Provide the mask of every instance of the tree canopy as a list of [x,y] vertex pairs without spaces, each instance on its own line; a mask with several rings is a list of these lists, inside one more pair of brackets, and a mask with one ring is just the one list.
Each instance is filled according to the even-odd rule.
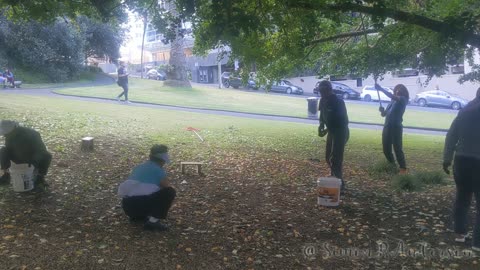
[[[405,67],[416,68],[430,76],[445,74],[448,64],[463,63],[464,56],[472,62],[474,49],[480,48],[480,1],[476,0],[278,0],[239,0],[231,1],[209,0],[177,0],[183,12],[195,15],[192,20],[195,37],[195,51],[201,53],[220,45],[230,46],[233,58],[241,59],[246,65],[255,64],[259,72],[269,78],[282,77],[299,68],[313,69],[320,75],[352,75],[362,77],[370,75],[381,76],[389,71]],[[469,80],[480,80],[476,72],[463,77]]]

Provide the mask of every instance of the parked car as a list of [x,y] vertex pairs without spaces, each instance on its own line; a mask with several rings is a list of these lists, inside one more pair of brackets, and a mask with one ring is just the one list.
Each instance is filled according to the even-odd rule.
[[[333,90],[333,91],[337,96],[338,97],[344,99],[360,99],[360,93],[351,88],[347,85],[340,83],[335,82],[331,82]],[[319,80],[315,86],[314,90],[313,88],[313,93],[319,96],[320,96],[319,86],[320,82]]]
[[402,77],[417,76],[419,75],[419,71],[415,69],[411,68],[406,68],[404,69],[395,71],[394,74],[398,77]]
[[456,110],[460,109],[467,105],[468,101],[457,96],[455,96],[447,92],[438,90],[434,90],[430,91],[426,91],[420,93],[415,96],[414,102],[420,106],[432,106],[447,107]]
[[290,81],[286,80],[281,80],[273,83],[270,91],[275,92],[280,92],[288,94],[297,94],[301,95],[303,94],[303,90],[301,87],[293,85]]
[[160,72],[155,69],[152,69],[148,71],[146,75],[148,79],[159,80],[166,80],[166,73],[162,71],[160,71]]
[[257,88],[256,83],[252,78],[248,79],[247,83],[245,86],[242,80],[242,78],[238,77],[232,76],[230,72],[224,72],[221,77],[222,79],[222,83],[227,89],[231,86],[236,89],[240,88],[241,87],[245,87],[248,89],[258,90],[258,86]]
[[[381,91],[377,91],[374,86],[370,85],[366,85],[362,90],[362,92],[360,96],[361,99],[368,102],[371,101],[378,101],[380,95],[380,100],[383,101],[391,101],[391,99]],[[387,87],[383,87],[389,92],[393,94],[393,90]]]

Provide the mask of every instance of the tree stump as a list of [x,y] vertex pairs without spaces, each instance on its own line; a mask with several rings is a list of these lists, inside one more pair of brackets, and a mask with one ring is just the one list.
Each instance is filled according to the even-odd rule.
[[94,137],[86,137],[82,138],[81,146],[81,150],[85,152],[90,152],[94,150]]

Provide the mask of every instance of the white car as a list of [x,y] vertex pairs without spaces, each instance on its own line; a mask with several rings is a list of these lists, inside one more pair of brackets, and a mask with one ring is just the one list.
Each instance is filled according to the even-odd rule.
[[[380,91],[377,92],[377,91],[374,86],[368,85],[362,89],[362,94],[361,92],[360,98],[365,101],[378,101],[380,95],[380,100],[383,101],[391,101],[391,99],[382,92]],[[393,90],[389,88],[385,87],[382,87],[385,89],[389,92],[393,94]]]

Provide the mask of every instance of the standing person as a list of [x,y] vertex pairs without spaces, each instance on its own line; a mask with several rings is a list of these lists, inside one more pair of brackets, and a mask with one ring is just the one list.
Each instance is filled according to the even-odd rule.
[[391,102],[386,109],[382,106],[378,107],[382,117],[385,117],[385,121],[382,136],[383,152],[388,162],[395,164],[395,159],[392,152],[392,145],[400,170],[400,174],[406,174],[407,172],[405,157],[403,150],[403,116],[407,105],[409,101],[409,93],[407,89],[403,84],[399,84],[394,87],[393,94],[389,92],[376,83],[375,88],[379,91],[381,91],[391,99]]
[[349,138],[348,116],[344,101],[336,96],[333,92],[332,86],[329,81],[323,80],[319,85],[319,89],[321,96],[320,104],[319,105],[320,115],[319,136],[324,137],[327,133],[326,156],[326,160],[331,170],[331,175],[334,176],[342,181],[342,192],[345,188],[345,183],[343,177],[343,162],[345,146]]
[[465,242],[467,235],[467,215],[471,205],[472,196],[475,196],[476,206],[476,218],[473,236],[473,250],[480,251],[480,145],[479,141],[480,135],[480,98],[480,88],[479,88],[475,99],[468,104],[465,108],[460,111],[452,123],[445,140],[443,164],[443,170],[448,174],[450,174],[449,168],[454,161],[453,172],[456,188],[456,195],[454,207],[454,230],[456,235],[455,242]]
[[6,69],[4,73],[4,77],[6,78],[8,84],[9,82],[14,89],[15,87],[15,81],[13,73],[8,69]]
[[129,91],[128,84],[128,74],[126,69],[126,65],[124,61],[120,61],[120,68],[118,69],[118,73],[117,84],[121,87],[123,88],[123,92],[117,97],[117,101],[120,101],[121,96],[125,96],[125,99],[126,103],[130,103],[128,99],[128,89]]
[[51,162],[52,156],[48,151],[38,132],[30,128],[19,126],[18,122],[7,120],[2,120],[0,123],[0,135],[5,136],[5,146],[0,149],[0,157],[1,169],[4,173],[0,178],[0,183],[10,183],[10,175],[8,171],[11,165],[11,161],[17,164],[25,163],[32,164],[38,172],[35,181],[35,185],[46,185],[45,180],[46,175]]
[[118,194],[122,199],[122,206],[124,211],[131,221],[144,221],[144,229],[162,231],[168,230],[168,227],[159,220],[165,219],[176,195],[175,189],[171,187],[167,179],[167,173],[163,167],[170,162],[167,145],[154,145],[150,150],[150,155],[149,160],[135,167],[127,180],[120,185],[118,190]]

